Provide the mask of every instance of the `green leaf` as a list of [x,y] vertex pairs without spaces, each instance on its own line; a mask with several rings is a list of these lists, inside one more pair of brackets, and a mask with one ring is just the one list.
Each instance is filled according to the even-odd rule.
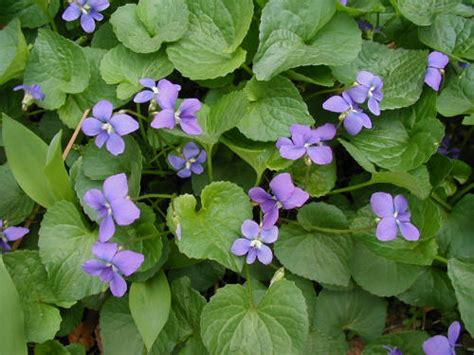
[[309,193],[313,197],[320,197],[325,195],[335,187],[337,176],[335,161],[327,165],[322,165],[312,164],[309,166],[305,164],[304,160],[300,159],[291,165],[292,166],[288,169],[295,183],[303,187],[305,191]]
[[420,307],[432,307],[437,309],[446,310],[453,309],[456,305],[456,299],[452,285],[445,271],[435,267],[427,267],[424,271],[415,281],[408,290],[396,296],[397,298],[408,304]]
[[72,343],[66,346],[65,346],[57,340],[49,340],[49,341],[36,345],[34,351],[34,355],[86,355],[85,348],[78,343]]
[[44,3],[45,0],[2,0],[0,4],[0,22],[5,23],[16,17],[20,19],[22,27],[33,28],[41,27],[51,21],[54,17],[58,10],[60,5],[60,0],[53,0],[49,1],[50,4],[46,12],[43,4],[40,4],[40,1]]
[[131,96],[142,88],[139,80],[146,77],[157,80],[167,76],[173,71],[173,67],[163,50],[156,53],[148,54],[138,54],[131,51],[122,45],[119,45],[105,53],[100,65],[100,72],[103,79],[108,85],[118,84],[117,91],[117,97],[121,100],[128,100]]
[[383,89],[384,97],[381,103],[382,110],[406,107],[414,104],[419,99],[422,92],[427,60],[427,51],[401,49],[403,48],[391,49],[384,45],[370,41],[364,41],[362,48],[357,59],[348,65],[340,66],[336,66],[332,68],[333,74],[337,79],[347,85],[351,85],[356,79],[357,73],[362,70],[369,71],[382,77],[383,81]]
[[387,349],[383,346],[389,346],[398,348],[403,354],[420,355],[424,355],[422,348],[423,344],[429,337],[427,333],[423,331],[403,331],[384,335],[376,340],[373,341],[366,345],[362,354],[365,355],[387,355]]
[[50,304],[55,302],[55,297],[48,283],[48,276],[44,267],[40,259],[38,251],[19,251],[4,255],[4,262],[17,288],[25,317],[25,328],[26,338],[28,342],[32,342],[41,343],[47,340],[54,338],[60,327],[61,317],[59,310]]
[[240,121],[238,127],[241,132],[248,138],[257,141],[274,141],[281,137],[290,135],[289,128],[293,123],[310,124],[315,123],[309,113],[306,105],[294,84],[289,79],[282,77],[277,77],[267,82],[258,81],[254,78],[246,84],[244,91],[249,101],[246,112]]
[[434,92],[427,92],[417,104],[402,110],[390,111],[383,112],[379,118],[374,119],[372,129],[365,129],[358,135],[350,138],[350,142],[371,162],[382,168],[394,171],[407,171],[415,169],[427,161],[437,150],[438,144],[444,135],[444,126],[436,117],[436,96]]
[[92,233],[85,225],[79,212],[71,202],[61,201],[49,208],[43,219],[39,233],[39,250],[41,259],[47,271],[52,289],[58,300],[62,302],[74,302],[87,296],[101,292],[105,287],[99,278],[93,277],[84,272],[81,265],[87,260],[93,258],[91,248],[97,239],[97,232]]
[[363,169],[369,172],[373,173],[377,172],[375,167],[365,155],[364,153],[352,144],[347,141],[340,138],[338,140],[346,150]]
[[181,74],[193,80],[201,80],[212,79],[226,75],[234,71],[245,61],[246,51],[239,47],[248,31],[253,16],[253,0],[242,0],[238,2],[231,0],[186,0],[190,13],[188,31],[180,40],[167,46],[167,53],[171,61]]
[[472,336],[474,333],[474,309],[472,306],[474,303],[474,264],[469,264],[456,259],[450,259],[448,263],[448,275],[452,282],[458,303],[461,316],[466,328]]
[[46,29],[40,29],[25,69],[24,80],[25,84],[40,84],[45,96],[45,100],[37,102],[39,106],[49,110],[53,110],[62,106],[65,102],[67,93],[79,93],[85,90],[88,86],[91,75],[89,65],[83,52],[80,46],[56,33]]
[[317,299],[314,326],[320,331],[329,336],[337,337],[343,331],[352,331],[364,338],[369,339],[374,339],[381,335],[384,329],[386,312],[386,302],[382,299],[372,295],[362,290],[358,289],[346,292],[336,291],[329,291],[325,289],[319,294]]
[[196,211],[197,202],[194,196],[186,194],[180,196],[173,200],[168,211],[168,227],[175,233],[179,225],[181,232],[181,238],[176,243],[180,251],[190,258],[214,260],[233,271],[239,272],[243,264],[243,258],[235,256],[230,252],[233,241],[241,236],[240,229],[242,222],[252,217],[250,201],[248,197],[237,185],[227,182],[214,182],[203,189],[201,196],[201,209]]
[[2,286],[2,292],[0,292],[0,319],[1,323],[8,326],[3,327],[2,332],[0,332],[0,352],[6,354],[16,354],[20,355],[28,353],[24,328],[24,317],[18,293],[12,280],[5,267],[2,257],[0,255],[0,283]]
[[474,211],[474,194],[467,194],[455,205],[452,211],[448,216],[447,220],[443,224],[441,230],[437,236],[437,240],[441,250],[441,253],[449,258],[466,258],[474,256],[474,243],[472,243],[472,233],[474,226],[474,220],[472,217],[472,211]]
[[351,0],[346,6],[342,5],[338,5],[338,10],[348,13],[351,17],[357,17],[366,13],[375,12],[384,12],[385,8],[380,0]]
[[372,252],[366,247],[357,242],[353,251],[351,263],[352,278],[364,289],[375,295],[383,297],[387,297],[396,295],[408,289],[414,283],[416,278],[423,272],[422,266],[399,263],[392,260],[384,258]]
[[433,259],[437,254],[437,245],[434,236],[440,227],[441,219],[440,212],[437,206],[429,199],[421,201],[405,195],[408,199],[411,213],[411,221],[420,231],[421,236],[419,241],[414,242],[410,242],[399,236],[395,240],[388,242],[382,242],[377,239],[375,233],[375,217],[376,217],[368,206],[358,211],[357,215],[351,223],[351,229],[365,228],[373,224],[374,228],[365,232],[358,232],[354,233],[354,238],[361,242],[369,249],[376,254],[385,258],[398,262],[416,265],[431,265]]
[[428,1],[424,0],[399,0],[398,5],[399,9],[403,16],[404,16],[412,22],[419,26],[427,26],[431,24],[437,14],[448,13],[453,10],[460,2],[460,0],[432,0]]
[[474,125],[474,114],[471,114],[471,115],[464,117],[462,124],[465,125]]
[[4,221],[7,220],[12,225],[18,224],[27,218],[33,210],[34,202],[20,189],[7,164],[5,164],[0,166],[0,196],[3,196],[0,200],[0,215]]
[[117,38],[128,48],[137,53],[151,53],[159,50],[163,42],[173,42],[179,40],[187,30],[189,13],[185,0],[141,0],[136,4],[127,4],[117,9],[112,15],[110,20]]
[[311,329],[307,338],[305,347],[301,354],[324,355],[330,354],[333,355],[346,355],[348,351],[348,345],[346,341],[345,336],[342,332],[336,337],[329,336],[321,332],[316,329]]
[[352,240],[349,234],[344,235],[324,233],[315,228],[347,229],[347,221],[345,215],[337,207],[320,202],[318,203],[310,203],[299,210],[298,219],[300,225],[292,224],[283,225],[280,229],[279,239],[274,248],[278,260],[289,270],[293,273],[306,278],[319,282],[342,286],[348,286],[351,275],[349,263],[352,247]]
[[100,63],[107,51],[101,49],[85,47],[86,48],[82,48],[90,67],[91,73],[91,79],[88,87],[81,93],[68,95],[65,104],[61,107],[57,111],[61,120],[70,128],[76,128],[85,110],[91,108],[100,100],[104,99],[110,101],[115,107],[120,106],[125,102],[116,98],[116,87],[108,84],[103,80],[100,74]]
[[146,282],[137,282],[133,283],[130,289],[129,300],[130,312],[146,346],[149,352],[168,319],[171,305],[171,295],[169,286],[165,273],[162,271]]
[[[296,67],[308,65],[340,65],[347,64],[355,59],[361,48],[361,35],[356,22],[346,15],[340,13],[335,15],[335,1],[329,0],[272,0],[265,7],[262,12],[259,37],[260,43],[254,62],[253,68],[258,80],[267,80],[284,71]],[[334,56],[336,50],[338,55]]]
[[29,54],[24,36],[21,30],[20,22],[18,19],[14,19],[2,30],[0,32],[0,46],[2,49],[2,55],[0,58],[0,85],[5,83],[13,78],[19,77],[23,72]]
[[56,198],[49,184],[49,181],[44,171],[47,159],[48,146],[34,133],[18,122],[3,115],[3,120],[2,135],[9,166],[16,180],[25,193],[35,201],[44,207],[48,208],[54,204]]
[[426,45],[436,50],[459,57],[474,60],[474,22],[470,19],[446,13],[442,13],[436,17],[432,25],[428,27],[418,27],[419,40]]
[[204,308],[201,319],[202,331],[202,338],[206,347],[211,354],[238,353],[243,354],[260,353],[297,354],[302,348],[308,332],[308,322],[305,301],[300,291],[292,281],[280,280],[271,285],[259,303],[255,305],[249,301],[247,289],[240,285],[227,285],[223,288],[219,289]]
[[452,75],[447,82],[438,99],[437,109],[440,114],[446,117],[451,117],[474,112],[474,66],[470,65],[468,68],[464,69],[460,75]]

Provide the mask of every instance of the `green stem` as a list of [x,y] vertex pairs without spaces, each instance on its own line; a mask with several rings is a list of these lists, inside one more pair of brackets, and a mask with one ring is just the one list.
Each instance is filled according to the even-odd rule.
[[173,174],[174,173],[162,172],[164,171],[150,170],[144,170],[143,169],[142,174],[147,175],[154,175],[165,176]]
[[259,186],[261,181],[262,175],[264,173],[257,173],[256,176],[255,186]]
[[310,175],[311,166],[311,162],[310,160],[309,165],[307,161],[306,164],[306,169],[304,182],[304,186],[306,190],[307,191],[308,191],[308,187]]
[[254,306],[253,297],[253,295],[251,283],[251,278],[249,268],[247,263],[245,263],[244,266],[245,275],[246,279],[246,284],[248,292],[249,303],[253,306]]
[[246,72],[252,76],[254,75],[252,70],[248,65],[244,63],[244,64],[241,65],[241,68],[245,70]]
[[42,109],[38,109],[40,110],[37,110],[25,113],[27,116],[31,116],[41,113],[45,112],[47,110]]
[[472,189],[474,188],[474,182],[472,182],[459,191],[453,196],[451,200],[451,204],[455,204],[458,201],[467,193]]
[[453,208],[452,207],[452,206],[437,195],[438,194],[432,193],[431,196],[432,199],[447,210],[447,211],[451,212]]
[[212,155],[213,145],[208,145],[206,150],[207,152],[207,162],[208,178],[210,183],[213,182],[213,174],[212,159]]
[[126,109],[122,109],[121,112],[126,113],[133,115],[138,118],[143,120],[146,121],[148,120],[148,118],[140,113],[136,112],[132,110]]
[[54,32],[58,33],[58,29],[55,23],[54,18],[50,18],[50,24]]
[[148,141],[146,134],[145,127],[145,123],[148,120],[143,118],[146,117],[141,114],[140,105],[140,104],[137,103],[136,106],[136,112],[137,116],[139,119],[140,123],[139,125],[141,134],[143,139],[146,144]]
[[436,260],[446,265],[448,264],[448,259],[438,255],[437,254],[434,258],[434,260]]
[[305,99],[310,99],[317,96],[329,93],[334,93],[344,91],[345,88],[343,87],[338,87],[340,88],[335,88],[322,90],[314,92],[305,97]]
[[176,196],[175,195],[167,194],[157,194],[154,193],[150,194],[146,194],[138,197],[133,200],[137,201],[141,201],[140,200],[156,198],[167,199],[172,199]]
[[[370,230],[374,228],[375,228],[376,224],[374,224],[369,226],[360,228],[348,229],[337,229],[321,227],[313,226],[304,226],[303,228],[309,231],[315,231],[323,233],[334,234],[349,234],[366,231]],[[281,220],[288,223],[296,224],[300,224],[296,221],[283,218],[279,219]]]
[[336,189],[333,190],[328,193],[328,195],[332,195],[341,193],[348,192],[362,188],[369,186],[374,184],[374,182],[370,181],[370,180],[359,184],[352,185],[347,187]]

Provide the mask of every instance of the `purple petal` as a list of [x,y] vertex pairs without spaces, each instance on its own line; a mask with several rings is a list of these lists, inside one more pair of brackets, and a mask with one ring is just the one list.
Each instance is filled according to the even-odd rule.
[[107,217],[100,222],[99,229],[99,241],[103,243],[104,243],[111,239],[113,236],[115,232],[115,225],[113,219],[111,215],[108,215]]
[[266,245],[262,245],[259,249],[256,250],[256,252],[258,259],[262,264],[267,265],[271,263],[273,256],[271,249],[267,246]]
[[189,178],[191,175],[191,170],[189,169],[182,169],[177,173],[178,177],[183,178]]
[[4,227],[3,226],[3,221],[4,220],[0,219],[0,228]]
[[332,96],[323,103],[323,108],[328,111],[332,112],[341,113],[346,111],[350,109],[350,105],[340,96]]
[[117,243],[108,243],[96,242],[92,247],[92,252],[97,258],[106,262],[110,263],[115,255],[119,249],[119,247]]
[[292,181],[290,174],[286,173],[281,173],[273,178],[269,184],[272,192],[280,202],[286,201],[290,197],[293,192],[295,188]]
[[131,224],[140,217],[140,209],[128,198],[121,199],[115,200],[111,202],[111,206],[113,213],[113,217],[116,223],[121,226],[125,226]]
[[121,297],[126,293],[127,289],[127,285],[123,277],[116,273],[114,273],[112,279],[110,283],[110,289],[113,296],[117,297]]
[[186,144],[183,149],[183,155],[186,160],[189,160],[198,156],[200,151],[199,147],[193,142],[190,142]]
[[90,14],[90,15],[94,20],[99,21],[103,20],[104,16],[98,12],[94,10],[91,10],[89,14]]
[[260,229],[259,225],[254,221],[249,219],[247,219],[242,223],[241,228],[241,232],[244,237],[250,240],[255,239],[259,235]]
[[125,143],[123,139],[120,135],[113,133],[108,135],[110,136],[109,137],[106,143],[106,147],[107,149],[112,155],[117,156],[123,153],[125,149]]
[[357,82],[362,85],[369,88],[372,86],[375,76],[375,75],[367,71],[359,71],[357,75]]
[[294,144],[292,140],[286,137],[281,137],[280,139],[279,137],[276,143],[276,146],[278,149],[282,147],[287,145],[294,146]]
[[45,96],[45,95],[42,91],[41,86],[37,84],[33,84],[31,87],[31,94],[34,99],[39,100],[43,100]]
[[381,219],[377,226],[376,231],[376,238],[382,241],[389,241],[395,239],[397,234],[397,226],[396,221],[394,217],[386,217]]
[[205,150],[201,150],[201,151],[197,158],[196,159],[197,162],[202,164],[206,162],[207,156],[207,154]]
[[199,163],[195,162],[196,163],[192,163],[190,168],[191,168],[192,173],[197,174],[202,174],[204,170],[203,166]]
[[321,165],[325,165],[330,164],[333,160],[333,155],[332,150],[330,147],[321,145],[321,146],[310,147],[307,149],[308,155],[312,161],[316,164]]
[[377,192],[373,193],[370,199],[370,203],[372,210],[377,216],[381,218],[388,217],[392,217],[394,213],[394,204],[392,196],[390,194],[383,192]]
[[178,156],[172,155],[168,155],[168,161],[174,170],[179,170],[183,168],[185,166],[186,160]]
[[24,85],[19,85],[14,87],[13,90],[13,91],[26,90],[27,90],[28,86],[23,84]]
[[110,5],[109,1],[105,0],[89,0],[90,7],[97,11],[102,11],[108,8]]
[[92,259],[85,261],[82,265],[82,267],[83,271],[93,276],[100,276],[104,269],[108,267],[104,265],[104,264],[97,260]]
[[184,99],[179,108],[181,118],[194,118],[196,117],[196,113],[201,109],[201,102],[197,99]]
[[428,68],[425,74],[424,81],[431,88],[436,91],[439,91],[440,85],[442,80],[442,76],[440,70],[435,68]]
[[137,121],[130,116],[125,114],[114,114],[111,119],[110,122],[114,129],[118,135],[123,136],[133,132],[139,129],[139,125]]
[[103,131],[103,132],[96,136],[95,143],[98,148],[102,148],[102,146],[106,143],[109,138],[109,134],[105,131]]
[[179,92],[181,88],[179,85],[176,85],[165,79],[163,79],[158,82],[158,88],[159,92],[157,96],[157,101],[161,108],[170,110],[174,112],[174,110]]
[[415,227],[412,223],[406,222],[400,222],[399,225],[400,231],[402,235],[406,240],[411,241],[416,241],[420,238],[420,233],[416,226]]
[[148,78],[143,78],[139,80],[140,84],[145,87],[148,88],[152,89],[152,88],[156,87],[156,83],[154,79]]
[[408,211],[408,202],[404,196],[399,194],[394,197],[393,203],[395,207],[395,211],[400,214],[400,213],[404,213]]
[[164,109],[156,114],[152,122],[151,123],[151,127],[158,129],[162,128],[173,129],[175,126],[174,111],[169,109]]
[[411,216],[410,212],[404,212],[402,213],[398,213],[397,218],[398,221],[401,222],[410,222],[411,218]]
[[266,228],[262,229],[261,234],[261,239],[264,243],[269,244],[274,243],[278,238],[279,231],[278,228],[279,227],[273,226],[270,228]]
[[301,207],[309,198],[309,194],[302,189],[297,187],[295,187],[292,194],[291,195],[286,201],[282,201],[283,207],[285,209],[291,209]]
[[283,158],[291,160],[297,160],[304,156],[307,150],[303,147],[297,147],[293,145],[284,145],[279,148],[279,150],[280,154]]
[[135,96],[133,100],[136,103],[144,103],[152,100],[154,96],[154,94],[152,91],[148,90],[144,90],[135,95]]
[[241,256],[247,254],[251,248],[249,240],[243,238],[239,238],[234,241],[232,245],[231,250],[232,254],[233,254],[237,256]]
[[374,97],[370,97],[368,101],[368,107],[371,113],[372,112],[374,115],[379,116],[380,114],[380,107],[379,103]]
[[446,55],[442,53],[437,51],[434,51],[429,54],[428,59],[428,66],[431,67],[440,69],[444,69],[447,65],[449,62],[449,57]]
[[362,129],[362,121],[360,116],[353,112],[352,111],[343,121],[344,128],[345,128],[347,132],[351,135],[357,135]]
[[127,250],[123,250],[118,252],[114,257],[112,261],[113,265],[117,267],[124,276],[129,276],[138,270],[144,261],[144,255],[139,253]]
[[362,85],[358,85],[348,90],[348,92],[352,100],[358,103],[363,103],[366,99],[368,95],[368,88]]
[[369,117],[369,116],[362,112],[358,112],[354,114],[357,115],[361,121],[362,122],[362,126],[366,128],[371,129],[372,127],[372,123]]
[[85,135],[90,136],[96,136],[100,134],[103,130],[102,128],[103,122],[95,118],[91,117],[85,119],[82,125],[82,130]]
[[125,198],[128,194],[128,186],[127,177],[125,173],[121,173],[119,174],[113,175],[107,178],[104,182],[103,187],[105,198],[110,202],[116,199],[121,199]]
[[86,33],[90,33],[94,32],[96,26],[93,17],[88,14],[82,14],[80,20],[81,26]]
[[332,124],[328,123],[327,123],[323,125],[319,127],[318,127],[314,130],[314,134],[322,141],[328,141],[333,139],[336,135],[336,126]]
[[425,354],[430,355],[453,355],[453,350],[448,340],[445,336],[437,335],[431,338],[430,338],[423,343],[423,350]]
[[26,235],[26,234],[30,232],[28,228],[20,227],[16,227],[12,226],[7,228],[3,231],[3,233],[8,241],[14,241],[19,239]]
[[99,276],[102,282],[104,282],[108,283],[113,279],[114,273],[112,267],[108,266],[107,267],[103,269]]
[[112,103],[107,100],[101,100],[95,104],[93,108],[93,113],[94,117],[99,119],[103,121],[107,121],[111,118],[113,109],[113,107]]
[[279,216],[279,209],[278,209],[275,204],[274,207],[266,212],[263,217],[263,228],[265,229],[269,229],[273,227],[278,220]]
[[461,326],[459,322],[458,321],[454,321],[449,327],[448,332],[448,340],[452,347],[453,346],[454,347],[455,346],[460,334],[461,330]]
[[106,202],[103,194],[100,190],[96,189],[92,189],[90,190],[89,190],[84,194],[83,199],[84,203],[94,210],[99,210],[103,208],[104,208]]
[[80,17],[81,13],[81,11],[80,7],[73,3],[71,3],[62,14],[62,19],[68,22],[70,22],[76,20]]
[[247,264],[251,264],[255,262],[257,256],[257,252],[256,252],[255,248],[251,247],[248,252],[246,260]]
[[11,250],[11,246],[6,242],[2,239],[0,239],[0,251],[2,250],[7,251]]
[[180,122],[180,126],[184,132],[190,135],[198,135],[202,134],[203,131],[198,122],[197,119],[193,118],[181,118]]
[[272,199],[272,196],[260,187],[255,187],[250,189],[248,193],[251,200],[255,202],[260,204]]

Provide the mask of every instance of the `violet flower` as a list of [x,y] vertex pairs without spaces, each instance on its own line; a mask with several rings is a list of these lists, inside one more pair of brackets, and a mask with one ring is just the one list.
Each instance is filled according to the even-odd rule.
[[360,103],[364,103],[368,97],[368,107],[370,111],[375,115],[380,115],[380,103],[383,98],[382,87],[383,89],[383,83],[382,79],[378,76],[366,71],[360,71],[357,75],[357,81],[355,86],[348,91],[351,97],[355,102]]
[[[148,102],[153,100],[157,102],[160,91],[167,88],[170,82],[164,79],[157,82],[150,78],[144,78],[139,81],[142,86],[147,88],[136,94],[133,101],[137,103],[143,103]],[[178,92],[181,90],[181,86],[176,84],[172,84]]]
[[22,110],[26,111],[31,104],[32,104],[34,100],[42,101],[45,97],[45,94],[43,93],[40,85],[36,84],[29,85],[23,84],[24,85],[19,85],[13,88],[14,91],[23,90],[24,90],[24,96],[22,102]]
[[461,330],[461,326],[459,322],[455,321],[449,326],[448,333],[447,337],[441,335],[437,335],[426,340],[423,344],[423,350],[426,355],[454,355],[457,353],[455,351],[456,343],[460,335]]
[[122,173],[108,177],[103,184],[103,192],[98,189],[92,189],[86,192],[83,198],[85,203],[97,212],[98,222],[100,223],[99,228],[99,241],[104,242],[108,241],[115,234],[115,224],[122,226],[126,226],[131,224],[140,217],[140,210],[130,199],[128,195],[128,186],[126,174]]
[[282,208],[288,210],[300,207],[308,200],[309,194],[302,189],[294,186],[290,174],[286,173],[281,173],[273,178],[269,185],[273,195],[268,193],[260,187],[254,187],[249,190],[249,195],[252,200],[260,205],[264,213],[263,224],[264,229],[268,229],[275,224],[279,217],[279,209]]
[[440,86],[444,72],[444,68],[446,67],[449,62],[449,57],[443,53],[436,51],[434,51],[429,54],[428,59],[428,67],[425,74],[424,82],[434,90],[439,91]]
[[349,134],[353,135],[357,135],[362,129],[364,127],[368,129],[372,128],[372,123],[368,115],[364,113],[352,99],[348,92],[343,92],[341,96],[332,96],[323,103],[323,108],[328,111],[333,112],[340,113],[339,119],[343,122],[344,127]]
[[393,199],[390,194],[382,192],[377,192],[372,194],[370,201],[371,207],[373,211],[380,219],[377,225],[376,234],[378,240],[387,241],[395,239],[399,230],[404,238],[409,241],[415,241],[419,239],[420,233],[416,226],[411,223],[411,215],[408,209],[408,203],[403,195],[396,195]]
[[291,139],[284,137],[278,139],[276,145],[279,150],[282,157],[291,160],[297,160],[307,154],[307,161],[311,165],[311,161],[319,165],[331,164],[333,157],[332,149],[324,144],[323,141],[328,141],[334,138],[336,134],[336,127],[332,124],[325,124],[315,129],[312,129],[307,126],[298,124],[294,124],[289,128],[292,136]]
[[239,256],[247,255],[246,262],[250,264],[254,263],[257,258],[262,264],[267,265],[271,263],[273,256],[271,249],[266,244],[274,243],[278,238],[278,228],[275,226],[271,226],[270,228],[266,229],[258,225],[254,220],[246,219],[241,226],[241,232],[244,237],[235,240],[231,248],[231,251],[234,255]]
[[339,0],[340,4],[344,6],[346,6],[348,1],[349,0]]
[[3,220],[0,219],[0,250],[6,251],[11,250],[11,248],[8,242],[15,241],[22,238],[28,233],[29,233],[29,229],[22,227],[5,227]]
[[174,170],[178,171],[177,175],[182,178],[186,178],[191,177],[192,173],[196,174],[200,174],[204,171],[202,164],[206,161],[207,155],[205,150],[201,150],[194,142],[190,142],[185,145],[183,149],[183,157],[169,154],[168,161]]
[[123,277],[124,276],[128,277],[139,269],[144,260],[144,256],[142,254],[127,250],[120,250],[118,244],[114,243],[105,243],[97,242],[92,247],[92,252],[97,259],[91,259],[84,262],[82,267],[85,272],[91,275],[100,277],[101,281],[105,283],[109,283],[112,294],[116,297],[122,297],[127,290],[127,285]]
[[154,119],[151,123],[151,127],[158,129],[163,128],[170,129],[174,129],[176,125],[179,125],[184,132],[190,135],[199,135],[203,132],[197,120],[196,114],[201,108],[201,102],[197,99],[184,99],[177,110],[175,111],[180,86],[173,84],[165,79],[161,79],[158,84],[158,90],[157,101],[162,110],[155,115]]
[[458,158],[460,153],[460,149],[456,148],[451,148],[450,145],[450,141],[449,136],[445,135],[440,143],[439,147],[438,148],[438,153],[439,153],[453,159],[457,159]]
[[94,32],[96,26],[95,21],[101,21],[104,17],[100,12],[106,9],[110,6],[109,1],[105,0],[69,0],[69,5],[63,13],[62,19],[68,22],[75,21],[80,17],[80,23],[82,28],[85,32],[90,33]]
[[95,142],[96,146],[100,148],[105,144],[108,151],[115,156],[122,154],[125,149],[125,142],[122,137],[123,136],[138,130],[139,126],[138,122],[130,116],[122,113],[117,113],[113,114],[113,107],[112,103],[106,100],[100,100],[93,108],[93,117],[89,117],[83,122],[82,129],[83,133],[88,136],[96,137]]
[[401,350],[396,347],[387,346],[383,346],[384,349],[387,350],[387,355],[403,355]]

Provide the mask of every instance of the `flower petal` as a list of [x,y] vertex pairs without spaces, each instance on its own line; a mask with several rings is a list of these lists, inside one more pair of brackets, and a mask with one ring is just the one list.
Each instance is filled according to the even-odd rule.
[[152,100],[154,96],[154,94],[152,91],[148,90],[144,90],[136,94],[133,100],[136,103],[144,103]]
[[256,249],[256,253],[259,261],[263,264],[266,265],[270,264],[273,258],[273,255],[271,249],[267,246],[266,245],[262,245],[259,249]]
[[177,176],[181,178],[189,178],[192,174],[190,169],[184,168],[186,169],[180,169],[182,170],[178,171]]
[[117,156],[123,153],[125,149],[125,142],[121,136],[117,134],[113,133],[111,134],[110,134],[108,139],[106,143],[106,147],[107,149],[112,155]]
[[164,109],[156,114],[152,122],[151,123],[151,127],[158,129],[162,128],[173,129],[175,126],[174,111],[169,109]]
[[181,169],[185,166],[186,160],[178,156],[172,155],[168,155],[168,161],[174,170],[176,170],[176,171]]
[[286,201],[282,201],[283,207],[285,209],[291,209],[301,207],[309,198],[309,194],[302,189],[297,187],[295,187],[292,194],[291,195]]
[[239,238],[234,241],[232,245],[231,250],[232,254],[236,255],[237,256],[241,256],[247,254],[251,248],[249,240],[243,238]]
[[350,105],[340,96],[332,96],[323,103],[322,107],[326,110],[332,112],[341,113],[346,111],[350,109]]
[[192,173],[197,174],[197,175],[202,174],[204,170],[203,166],[199,163],[196,162],[191,164],[191,169]]
[[80,21],[82,29],[87,33],[91,33],[94,32],[95,28],[96,27],[95,22],[92,16],[88,14],[82,14],[81,17]]
[[93,276],[100,276],[104,269],[108,267],[104,265],[104,264],[97,260],[92,259],[85,261],[82,265],[82,267],[83,271]]
[[247,264],[251,264],[255,262],[257,256],[257,252],[256,252],[255,248],[251,247],[248,252],[246,260]]
[[272,192],[279,201],[282,202],[286,200],[290,197],[293,192],[295,188],[289,173],[281,173],[273,178],[269,184]]
[[123,199],[118,199],[111,202],[111,206],[113,214],[113,217],[116,223],[121,226],[126,226],[131,224],[140,217],[140,210],[128,197]]
[[103,188],[104,194],[107,201],[111,202],[116,199],[121,199],[125,198],[128,194],[128,186],[127,177],[125,173],[121,173],[119,174],[113,175],[109,177],[104,181]]
[[442,78],[441,72],[438,70],[440,69],[432,68],[428,68],[425,74],[424,81],[431,88],[436,91],[440,91],[439,90],[441,84]]
[[3,231],[3,233],[8,241],[14,241],[19,239],[26,235],[26,234],[30,232],[28,228],[20,227],[16,227],[12,226],[7,228]]
[[96,242],[92,247],[92,253],[99,259],[107,262],[111,262],[113,258],[119,249],[119,247],[117,243],[108,243]]
[[404,196],[400,194],[399,194],[394,197],[393,201],[394,207],[395,205],[395,210],[398,214],[407,212],[409,207],[408,206],[408,202]]
[[366,71],[359,71],[357,75],[357,82],[362,85],[369,88],[372,86],[375,76],[375,75],[370,72]]
[[368,92],[369,88],[362,85],[356,85],[347,91],[353,101],[357,103],[364,103],[368,95]]
[[376,238],[382,241],[389,241],[395,239],[397,235],[397,225],[396,221],[394,217],[386,217],[381,219],[377,226],[376,231]]
[[449,62],[449,57],[443,53],[436,51],[434,51],[429,54],[428,59],[428,66],[431,67],[440,69],[444,69],[447,65]]
[[252,201],[253,201],[260,204],[272,199],[272,196],[260,187],[253,187],[255,188],[251,188],[248,192],[248,194]]
[[316,164],[321,165],[325,165],[330,164],[333,160],[333,155],[332,150],[330,147],[321,145],[321,146],[310,147],[307,149],[308,155],[312,161]]
[[118,252],[114,257],[111,264],[115,265],[124,276],[129,276],[138,270],[144,261],[144,256],[143,254],[127,250],[123,250]]
[[80,7],[73,3],[71,3],[62,14],[62,19],[68,22],[70,22],[76,20],[80,17],[81,13],[81,11]]
[[411,241],[415,241],[419,240],[420,234],[420,233],[416,226],[415,227],[412,223],[406,222],[400,222],[399,225],[400,231],[402,235],[406,240]]
[[197,157],[200,151],[199,147],[194,142],[190,142],[186,144],[183,149],[183,155],[186,160],[189,160],[193,158]]
[[377,216],[381,218],[388,217],[392,217],[395,211],[394,208],[394,202],[392,197],[390,194],[383,192],[377,192],[372,194],[370,199],[370,203],[372,210]]
[[158,88],[159,92],[157,96],[157,102],[162,109],[166,109],[174,111],[179,92],[181,88],[179,85],[176,85],[165,79],[163,79],[158,82]]
[[109,134],[105,131],[103,131],[98,135],[96,136],[95,143],[98,148],[102,148],[102,146],[106,143],[109,138]]
[[437,335],[430,338],[423,343],[423,350],[425,354],[430,355],[453,355],[453,350],[448,340],[445,336]]
[[201,164],[205,163],[207,158],[207,154],[205,150],[201,150],[201,151],[197,158],[196,157],[196,162],[201,163]]
[[139,125],[137,121],[130,116],[126,114],[114,114],[110,120],[110,122],[114,129],[118,135],[123,136],[133,132],[139,129]]
[[91,117],[85,119],[82,125],[82,131],[85,135],[90,136],[96,136],[100,134],[103,130],[102,128],[103,122],[95,118]]
[[112,279],[110,283],[110,289],[113,296],[117,297],[121,297],[126,293],[127,289],[127,285],[123,277],[116,273],[114,273]]
[[333,124],[327,123],[318,127],[314,130],[314,134],[322,141],[328,141],[333,139],[336,135],[336,126]]
[[109,1],[105,0],[89,0],[90,7],[97,11],[102,11],[108,8],[110,5]]
[[380,115],[380,107],[379,103],[374,97],[370,97],[368,101],[368,107],[370,112],[375,115],[378,116]]
[[197,99],[192,98],[194,99],[184,99],[181,104],[179,108],[181,118],[196,118],[196,114],[201,108],[201,102]]
[[203,132],[196,118],[181,118],[180,122],[180,126],[182,130],[186,133],[190,135],[199,135]]
[[354,136],[358,134],[362,129],[362,123],[361,119],[356,113],[352,112],[343,120],[343,123],[344,127],[349,134]]
[[244,237],[250,240],[257,238],[260,232],[260,227],[255,221],[248,219],[242,223],[241,228],[241,232]]
[[307,150],[303,147],[298,147],[294,145],[284,145],[279,148],[280,155],[284,158],[290,160],[297,160],[304,156]]
[[449,326],[448,331],[448,340],[452,347],[453,346],[454,347],[459,337],[461,330],[461,326],[459,322],[457,321],[455,321]]
[[289,146],[294,146],[294,144],[292,140],[286,137],[279,137],[276,143],[276,148],[278,148],[278,149],[284,146],[291,145]]
[[113,109],[113,106],[111,102],[107,100],[101,100],[95,104],[93,108],[93,113],[94,117],[99,119],[103,121],[107,121],[111,118]]
[[89,190],[84,194],[83,199],[84,203],[91,208],[97,211],[103,208],[104,208],[106,202],[103,194],[100,190],[96,189],[92,189],[90,190]]
[[261,239],[264,243],[269,244],[274,243],[278,238],[279,231],[278,228],[279,227],[273,226],[270,228],[266,228],[262,229],[261,234]]
[[277,221],[278,221],[279,215],[279,209],[278,209],[275,204],[274,207],[266,212],[263,217],[263,228],[265,229],[269,229],[274,226]]
[[148,88],[152,89],[152,88],[156,87],[156,83],[154,79],[150,78],[143,78],[139,80],[140,84],[145,87]]
[[113,219],[111,215],[108,215],[107,217],[100,222],[99,229],[99,241],[103,243],[104,243],[111,239],[113,236],[115,232],[115,225]]

